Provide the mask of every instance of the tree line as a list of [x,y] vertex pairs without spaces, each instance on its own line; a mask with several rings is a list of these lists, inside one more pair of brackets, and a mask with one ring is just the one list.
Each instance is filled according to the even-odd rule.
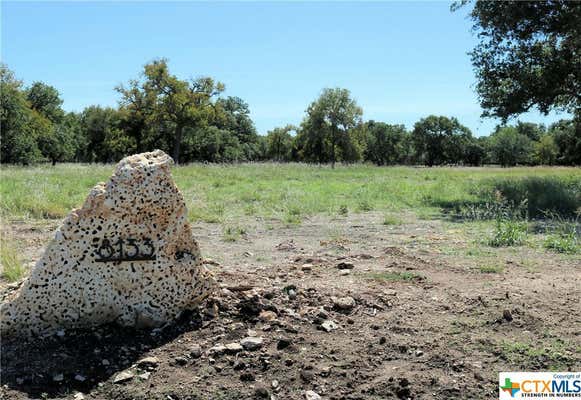
[[581,137],[578,124],[573,120],[562,120],[548,127],[528,122],[498,126],[489,137],[476,137],[455,118],[431,115],[418,121],[410,131],[404,125],[362,120],[363,111],[347,89],[333,88],[323,90],[320,96],[309,105],[300,126],[289,125],[273,129],[265,135],[259,135],[251,118],[248,104],[238,97],[220,97],[225,85],[208,77],[182,80],[171,74],[166,60],[157,60],[145,65],[140,78],[115,88],[120,95],[118,108],[90,106],[79,112],[65,112],[61,107],[63,102],[57,89],[39,81],[26,88],[4,64],[1,68],[1,123],[2,131],[1,162],[27,165],[39,162],[114,162],[127,155],[159,148],[171,154],[176,162],[228,162],[261,161],[327,163],[371,162],[380,165],[463,165],[500,164],[504,166],[523,165],[581,165]]
[[[487,137],[476,137],[455,118],[431,115],[419,120],[409,132],[404,125],[362,120],[363,111],[345,88],[325,88],[319,97],[310,104],[300,125],[276,128],[259,136],[251,118],[248,104],[238,97],[222,97],[225,85],[209,77],[183,80],[170,73],[166,59],[160,59],[147,64],[138,78],[116,88],[120,99],[117,107],[90,106],[77,113],[63,111],[58,89],[38,81],[25,88],[6,65],[0,64],[0,111],[2,135],[0,159],[2,163],[29,164],[42,161],[59,162],[113,162],[128,154],[159,148],[171,154],[176,162],[232,162],[269,160],[326,163],[372,162],[378,165],[408,164],[441,165],[476,165],[493,163],[505,166],[546,164],[581,165],[581,59],[579,41],[581,34],[581,2],[558,0],[542,2],[501,2],[460,0],[452,4],[453,11],[473,2],[471,16],[480,42],[470,53],[477,80],[476,89],[484,116],[501,118],[503,122]],[[507,126],[507,120],[535,107],[544,114],[554,110],[569,112],[574,117],[548,126],[524,122]]]

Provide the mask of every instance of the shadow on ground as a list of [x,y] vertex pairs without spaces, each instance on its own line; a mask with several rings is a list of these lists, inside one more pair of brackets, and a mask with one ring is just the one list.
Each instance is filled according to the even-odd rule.
[[185,332],[199,330],[202,326],[202,316],[196,312],[184,313],[175,323],[156,330],[139,330],[124,328],[114,325],[108,325],[93,329],[68,331],[61,338],[57,335],[48,338],[24,340],[20,338],[11,339],[3,338],[1,345],[1,384],[7,386],[11,389],[26,393],[33,398],[64,396],[75,391],[88,392],[117,373],[130,367],[151,350],[172,341]]

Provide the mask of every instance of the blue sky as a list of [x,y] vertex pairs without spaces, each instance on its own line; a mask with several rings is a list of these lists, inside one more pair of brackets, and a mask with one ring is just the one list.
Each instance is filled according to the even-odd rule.
[[[411,128],[417,120],[430,114],[455,116],[478,136],[488,134],[499,121],[479,118],[481,112],[474,90],[475,79],[467,52],[477,43],[465,10],[451,14],[448,2],[298,3],[237,2],[233,3],[198,2],[82,2],[40,3],[2,1],[2,59],[26,85],[39,80],[56,87],[62,95],[65,110],[78,111],[92,104],[116,106],[119,97],[113,87],[138,76],[144,64],[155,58],[169,58],[171,71],[182,78],[210,75],[226,84],[226,95],[239,96],[249,103],[253,118],[260,133],[288,123],[299,124],[308,105],[324,87],[347,87],[364,110],[364,118],[393,123],[402,123]],[[528,113],[519,119],[548,124],[567,115],[542,116],[537,113]]]

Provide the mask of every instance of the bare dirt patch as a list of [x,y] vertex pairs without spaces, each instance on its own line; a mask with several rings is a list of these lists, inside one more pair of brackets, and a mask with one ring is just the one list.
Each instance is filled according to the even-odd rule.
[[[225,242],[222,225],[196,224],[193,231],[208,262],[223,289],[200,310],[185,314],[175,324],[151,331],[131,331],[108,326],[88,331],[69,331],[41,340],[2,340],[2,397],[9,399],[40,398],[81,398],[78,392],[88,399],[224,399],[257,398],[304,399],[308,389],[327,399],[467,399],[483,399],[495,396],[499,371],[522,370],[579,370],[581,366],[581,313],[578,306],[581,295],[581,266],[578,258],[568,258],[526,247],[500,249],[476,248],[482,255],[472,256],[473,239],[440,221],[419,221],[407,214],[402,225],[384,226],[382,214],[368,213],[335,218],[319,216],[303,222],[300,226],[285,227],[276,221],[251,220],[244,222],[245,232],[235,242]],[[37,259],[57,223],[7,223],[1,228],[17,241],[27,262]],[[3,282],[3,293],[11,289]],[[494,268],[478,268],[492,264]],[[249,337],[262,339],[245,341]]]

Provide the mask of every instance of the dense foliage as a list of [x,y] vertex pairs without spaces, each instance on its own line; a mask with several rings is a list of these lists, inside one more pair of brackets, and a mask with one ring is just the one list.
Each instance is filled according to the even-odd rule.
[[[534,107],[546,114],[552,110],[564,110],[575,114],[580,118],[581,102],[581,55],[580,51],[581,25],[581,2],[565,0],[527,1],[495,1],[477,0],[474,4],[470,14],[480,41],[471,54],[477,77],[476,89],[485,115],[497,116],[504,119],[526,112]],[[458,7],[469,1],[463,0],[453,7]]]
[[560,121],[547,128],[542,125],[519,122],[515,126],[501,125],[488,137],[475,138],[456,118],[431,115],[418,121],[410,132],[405,126],[362,120],[363,111],[345,88],[324,89],[319,97],[309,105],[300,126],[289,125],[271,130],[264,136],[258,134],[251,118],[248,104],[238,97],[223,97],[224,85],[207,76],[187,81],[170,74],[166,59],[147,64],[138,78],[116,88],[120,96],[118,108],[90,106],[77,113],[63,111],[61,98],[57,89],[42,82],[35,82],[27,89],[4,64],[0,69],[1,163],[28,164],[42,162],[114,162],[129,154],[160,148],[171,154],[176,162],[227,162],[258,161],[334,163],[372,162],[378,165],[412,164],[435,165],[477,165],[494,163],[505,166],[542,164],[581,165],[581,127],[578,119]]

